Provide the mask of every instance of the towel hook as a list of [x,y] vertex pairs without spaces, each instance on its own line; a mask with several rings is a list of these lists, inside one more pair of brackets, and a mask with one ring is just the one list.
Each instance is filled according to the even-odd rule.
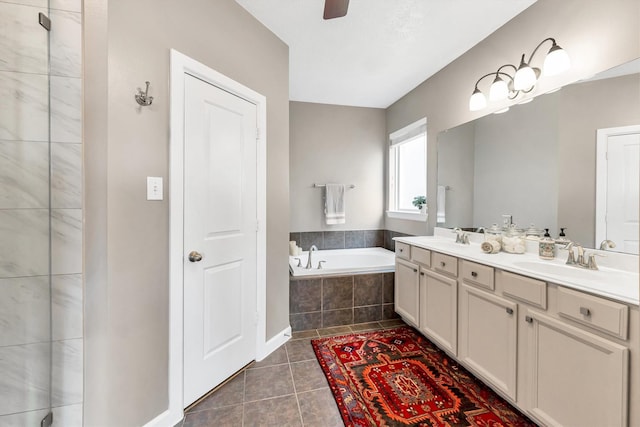
[[142,106],[149,106],[151,105],[153,101],[153,97],[152,96],[148,96],[148,91],[150,83],[151,82],[147,81],[144,83],[146,84],[146,88],[144,92],[143,92],[141,88],[138,88],[138,92],[135,96],[135,98],[138,104]]

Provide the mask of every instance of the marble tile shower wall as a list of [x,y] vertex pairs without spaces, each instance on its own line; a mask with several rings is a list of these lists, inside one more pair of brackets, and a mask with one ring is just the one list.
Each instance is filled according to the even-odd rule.
[[[82,28],[81,0],[51,0],[48,13],[46,0],[0,0],[0,156],[0,426],[39,425],[49,403],[49,374],[51,369],[51,399],[56,426],[78,426],[82,424],[83,378],[82,280]],[[45,12],[53,22],[50,37],[50,59],[47,58],[47,33],[38,23],[38,12]],[[51,261],[52,281],[49,287],[49,257]],[[49,358],[50,338],[51,344],[51,368]]]
[[298,246],[307,251],[311,245],[315,245],[319,249],[345,249],[375,247],[382,247],[395,252],[395,244],[392,238],[397,237],[408,236],[405,234],[388,230],[347,230],[345,231],[328,231],[306,232],[290,232],[290,240],[296,241]]

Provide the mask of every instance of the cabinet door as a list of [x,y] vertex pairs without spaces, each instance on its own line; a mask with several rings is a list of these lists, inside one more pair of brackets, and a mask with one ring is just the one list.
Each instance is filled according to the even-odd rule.
[[457,281],[437,273],[424,269],[420,269],[420,330],[427,336],[444,349],[449,351],[454,357],[457,353]]
[[419,281],[418,266],[402,259],[396,258],[395,277],[395,311],[407,322],[417,327],[419,322]]
[[526,312],[524,333],[528,334],[528,350],[525,357],[529,375],[528,411],[545,425],[556,426],[580,426],[584,427],[617,426],[627,425],[628,414],[628,349],[617,344],[537,312]]
[[517,355],[517,304],[462,283],[460,289],[459,344],[459,359],[468,365],[479,376],[488,382],[505,395],[516,401]]

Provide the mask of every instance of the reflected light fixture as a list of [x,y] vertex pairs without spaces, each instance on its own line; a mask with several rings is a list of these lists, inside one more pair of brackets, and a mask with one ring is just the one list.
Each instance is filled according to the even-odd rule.
[[[548,76],[558,75],[570,67],[570,60],[567,54],[556,42],[554,38],[546,38],[537,45],[527,60],[525,54],[522,55],[518,68],[511,64],[506,64],[499,67],[497,71],[487,74],[478,79],[469,102],[469,109],[472,111],[478,111],[484,109],[487,105],[487,100],[484,94],[478,87],[481,81],[487,77],[491,76],[495,76],[489,90],[489,101],[495,102],[507,99],[513,100],[518,96],[520,92],[527,93],[531,92],[534,88],[541,74]],[[551,42],[551,47],[546,56],[544,62],[542,72],[539,68],[531,66],[532,59],[540,47],[547,41]],[[501,70],[508,67],[512,68],[514,72],[513,76]]]

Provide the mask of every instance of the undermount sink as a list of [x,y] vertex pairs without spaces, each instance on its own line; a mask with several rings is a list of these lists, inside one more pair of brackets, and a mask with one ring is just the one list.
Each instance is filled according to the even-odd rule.
[[530,270],[534,270],[541,273],[545,273],[569,279],[572,278],[586,280],[602,280],[606,278],[608,280],[613,280],[621,278],[627,278],[629,273],[622,271],[608,268],[597,270],[591,270],[578,267],[574,265],[562,265],[547,263],[540,261],[515,261],[512,266]]

